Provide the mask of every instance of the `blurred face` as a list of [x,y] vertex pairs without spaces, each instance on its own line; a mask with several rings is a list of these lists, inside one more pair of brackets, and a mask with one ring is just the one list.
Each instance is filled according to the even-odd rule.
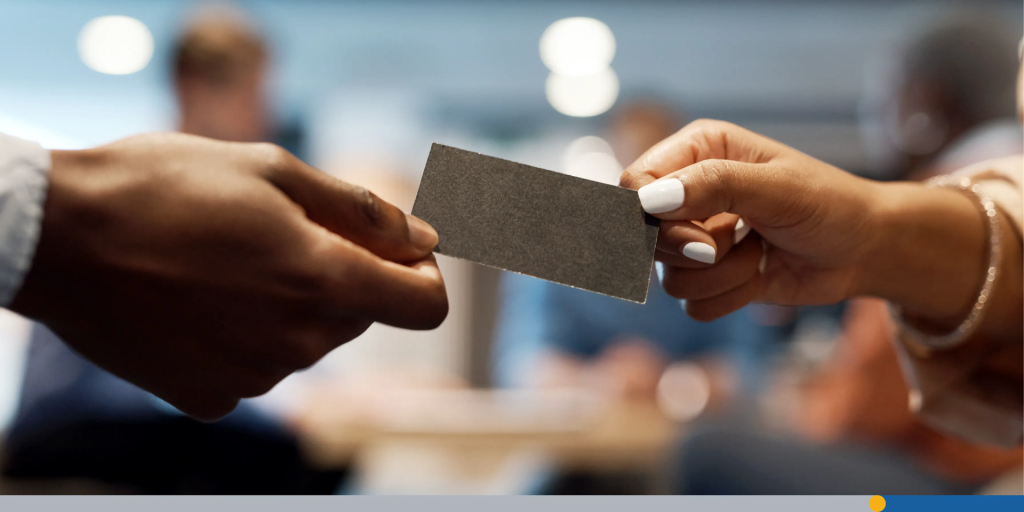
[[216,83],[196,77],[187,77],[180,79],[178,84],[180,107],[182,115],[182,130],[194,134],[222,140],[244,142],[267,141],[270,136],[269,114],[266,103],[266,61],[261,61],[256,64],[239,70],[237,74],[225,83]]
[[896,94],[896,101],[887,127],[889,134],[897,148],[903,153],[909,156],[927,158],[937,153],[947,141],[949,128],[946,117],[941,106],[942,102],[940,96],[930,84],[919,81],[906,81]]
[[892,60],[876,64],[868,73],[864,96],[859,107],[859,126],[869,165],[868,172],[875,178],[898,177],[926,162],[939,152],[950,140],[953,135],[943,94],[931,84],[907,77]]

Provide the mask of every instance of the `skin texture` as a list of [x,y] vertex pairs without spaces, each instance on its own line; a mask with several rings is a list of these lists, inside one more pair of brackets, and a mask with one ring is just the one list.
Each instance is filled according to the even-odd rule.
[[152,134],[138,136],[88,151],[53,151],[51,176],[40,238],[33,265],[10,309],[46,323],[75,350],[107,370],[159,396],[189,415],[210,421],[231,412],[240,398],[261,395],[293,371],[312,365],[331,350],[357,336],[375,321],[410,329],[433,329],[445,319],[448,306],[443,281],[430,252],[438,240],[434,229],[370,194],[309,167],[283,150],[270,144],[225,143],[183,134]]
[[[663,284],[668,294],[687,300],[687,313],[700,320],[713,320],[754,301],[788,305],[828,304],[857,296],[876,296],[898,303],[924,328],[942,332],[960,323],[978,295],[987,261],[987,241],[982,217],[973,200],[960,192],[909,183],[880,183],[859,178],[770,139],[725,122],[700,119],[649,150],[623,173],[621,184],[634,190],[660,179],[680,179],[685,186],[684,206],[655,216],[663,219],[656,258],[666,264]],[[1004,249],[1002,270],[980,334],[1019,340],[1021,331],[1021,250],[1019,238],[1003,218]],[[708,265],[681,256],[680,247],[696,240],[716,247],[716,263]],[[736,246],[732,244],[733,229],[740,215],[755,230]],[[757,269],[762,257],[766,259],[763,273]]]

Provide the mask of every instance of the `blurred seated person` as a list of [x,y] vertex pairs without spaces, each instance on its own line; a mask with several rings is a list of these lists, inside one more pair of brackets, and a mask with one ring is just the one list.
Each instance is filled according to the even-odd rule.
[[[844,319],[844,329],[828,359],[810,375],[797,376],[797,389],[775,390],[795,400],[795,417],[789,419],[790,432],[759,431],[736,425],[709,425],[684,443],[680,492],[695,494],[959,494],[976,492],[1005,473],[1021,470],[1024,452],[1020,447],[1007,449],[972,443],[929,427],[911,411],[908,401],[909,392],[893,342],[894,327],[885,301],[863,297],[852,301]],[[1014,67],[1011,41],[975,22],[959,21],[934,27],[912,39],[898,56],[900,80],[891,81],[888,105],[894,113],[887,131],[893,159],[915,167],[904,175],[930,177],[981,161],[1024,152],[1020,123],[1013,119]],[[923,115],[930,122],[914,122]]]
[[[723,349],[742,356],[769,349],[772,345],[762,343],[771,336],[744,311],[718,321],[703,324],[686,316],[679,301],[671,298],[653,280],[645,304],[636,304],[507,272],[502,283],[503,309],[499,319],[495,365],[499,380],[503,385],[530,387],[583,387],[606,394],[617,399],[654,401],[658,383],[664,371],[672,362],[706,357],[706,369],[718,385],[715,395],[735,388],[734,369],[717,361]],[[671,107],[659,101],[637,98],[614,110],[606,135],[619,162],[631,162],[646,149],[678,128],[678,121]],[[749,360],[743,358],[741,365],[748,366]]]
[[[295,438],[277,421],[243,401],[235,411],[216,423],[202,423],[183,415],[158,398],[109,373],[76,354],[42,324],[34,324],[18,410],[4,446],[3,474],[10,479],[85,479],[128,492],[167,494],[331,493],[337,489],[342,474],[312,469],[303,461]],[[270,141],[271,120],[266,105],[266,74],[269,58],[263,39],[250,27],[231,13],[217,13],[198,17],[180,36],[173,55],[173,79],[180,110],[180,128],[183,132],[231,141]]]
[[[681,486],[677,491],[685,494],[974,494],[1002,475],[1023,469],[1024,448],[1007,449],[975,444],[930,428],[914,415],[907,403],[908,392],[891,339],[893,328],[885,302],[877,299],[856,299],[847,310],[846,325],[839,342],[828,361],[795,390],[797,416],[792,421],[793,432],[773,432],[726,424],[707,424],[685,441],[682,451]],[[1019,484],[1014,492],[1024,491]]]
[[936,431],[921,423],[913,414],[907,404],[908,389],[900,371],[899,361],[890,341],[892,327],[884,301],[876,299],[856,299],[847,314],[848,326],[834,355],[820,371],[803,386],[798,431],[807,439],[818,442],[834,442],[852,440],[878,446],[892,446],[907,454],[921,465],[923,469],[949,481],[970,486],[983,484],[1007,471],[1021,468],[1023,449],[1004,450],[971,443]]

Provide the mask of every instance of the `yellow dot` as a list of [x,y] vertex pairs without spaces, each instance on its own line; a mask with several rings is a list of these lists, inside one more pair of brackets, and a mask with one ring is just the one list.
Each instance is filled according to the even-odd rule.
[[869,499],[869,505],[870,509],[874,512],[880,512],[884,510],[886,505],[886,501],[883,497],[879,495],[875,495]]

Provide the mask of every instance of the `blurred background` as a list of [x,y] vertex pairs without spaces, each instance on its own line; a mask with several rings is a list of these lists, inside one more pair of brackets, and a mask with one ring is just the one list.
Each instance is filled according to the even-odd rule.
[[[431,142],[438,142],[611,184],[645,149],[698,117],[730,120],[855,173],[882,180],[919,179],[989,158],[1022,153],[1023,138],[1013,104],[1024,12],[1021,1],[543,1],[257,0],[228,2],[93,0],[0,0],[0,130],[59,150],[91,147],[144,131],[175,130],[228,140],[277,142],[326,172],[366,187],[409,212]],[[756,304],[708,325],[692,321],[653,281],[647,305],[636,305],[440,256],[452,310],[439,330],[413,333],[379,326],[215,424],[193,422],[158,400],[80,359],[43,327],[0,309],[0,493],[532,493],[865,494],[1021,492],[1021,452],[969,445],[919,425],[907,411],[907,391],[891,348],[884,305],[871,300],[803,310]]]

